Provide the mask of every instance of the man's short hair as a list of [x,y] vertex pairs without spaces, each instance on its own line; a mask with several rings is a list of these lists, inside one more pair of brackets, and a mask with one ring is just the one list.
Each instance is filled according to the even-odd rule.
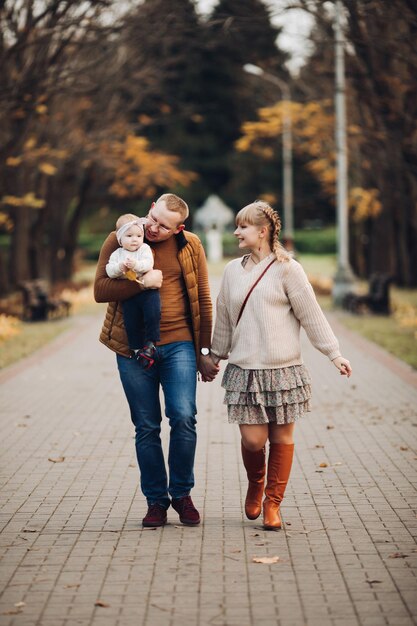
[[161,201],[165,202],[168,209],[173,212],[180,214],[182,222],[188,218],[189,214],[189,209],[187,203],[182,199],[178,196],[172,193],[167,193],[162,195],[156,200],[156,204]]

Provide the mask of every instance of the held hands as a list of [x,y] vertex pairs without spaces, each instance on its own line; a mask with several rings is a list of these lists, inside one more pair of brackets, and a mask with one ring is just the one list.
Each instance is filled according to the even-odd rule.
[[203,382],[212,382],[217,375],[219,371],[219,365],[214,362],[212,357],[209,355],[207,356],[200,356],[199,367],[199,371],[201,375]]
[[349,378],[350,377],[352,373],[352,369],[349,361],[346,359],[342,357],[337,357],[332,361],[335,366],[339,369],[341,375],[345,375]]

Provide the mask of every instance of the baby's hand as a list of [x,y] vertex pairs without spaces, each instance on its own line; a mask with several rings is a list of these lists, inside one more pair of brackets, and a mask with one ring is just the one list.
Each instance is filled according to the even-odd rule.
[[125,261],[125,264],[128,269],[133,269],[135,264],[135,262],[133,258],[127,257]]
[[119,264],[119,268],[122,273],[125,273],[127,270],[128,269],[126,265],[124,265],[126,264],[122,262]]
[[346,359],[342,357],[337,357],[332,361],[335,366],[339,369],[341,375],[345,375],[349,378],[350,377],[352,373],[352,369],[349,361]]

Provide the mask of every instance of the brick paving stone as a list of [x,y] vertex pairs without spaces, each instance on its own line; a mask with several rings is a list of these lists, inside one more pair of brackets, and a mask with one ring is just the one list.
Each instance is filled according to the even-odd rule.
[[[0,373],[1,500],[0,513],[0,579],[1,583],[0,620],[1,626],[379,626],[410,626],[417,623],[416,582],[416,505],[417,377],[400,362],[343,329],[334,315],[329,316],[354,367],[354,376],[347,382],[304,340],[306,362],[313,376],[313,411],[297,425],[294,467],[282,510],[286,529],[279,532],[264,531],[259,520],[251,522],[244,517],[245,473],[240,460],[239,429],[228,424],[219,377],[213,384],[198,384],[198,442],[193,499],[204,519],[198,528],[182,527],[174,510],[168,510],[168,525],[161,529],[144,531],[140,524],[147,507],[139,489],[132,427],[112,354],[97,342],[102,317],[83,319],[66,335],[28,359]],[[253,556],[280,556],[275,565],[253,564]],[[165,420],[162,425],[163,446],[167,450],[168,428]],[[15,616],[9,614],[20,601],[26,603]],[[94,606],[98,600],[109,606]]]

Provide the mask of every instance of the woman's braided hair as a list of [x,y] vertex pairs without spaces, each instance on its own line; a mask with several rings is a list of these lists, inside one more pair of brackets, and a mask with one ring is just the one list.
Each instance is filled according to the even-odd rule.
[[260,200],[257,200],[240,210],[236,217],[236,225],[243,222],[261,227],[266,225],[269,230],[270,244],[271,250],[275,253],[277,260],[281,262],[290,260],[290,256],[279,241],[279,237],[281,229],[281,221],[278,214],[267,202]]

